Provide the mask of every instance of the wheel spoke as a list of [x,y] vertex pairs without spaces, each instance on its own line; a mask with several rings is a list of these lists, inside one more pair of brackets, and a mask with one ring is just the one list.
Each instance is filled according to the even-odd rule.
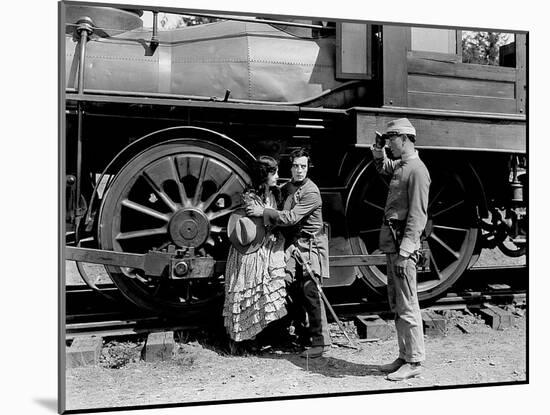
[[168,222],[170,219],[170,215],[162,213],[127,199],[125,199],[120,203],[124,206],[152,217],[163,220],[163,221]]
[[230,214],[239,208],[239,206],[236,207],[228,209],[226,209],[213,213],[208,213],[207,216],[210,221],[212,221],[219,218],[227,215]]
[[143,172],[143,176],[148,183],[154,191],[165,204],[174,212],[178,211],[178,207],[172,200],[161,188],[161,187],[156,184],[146,172]]
[[463,228],[454,227],[441,225],[433,225],[433,228],[436,228],[449,230],[458,231],[466,233],[470,230],[469,229]]
[[169,158],[170,160],[171,168],[173,176],[174,179],[177,184],[180,196],[182,203],[182,205],[186,207],[190,205],[190,199],[187,194],[183,184],[180,179],[180,177],[178,173],[178,166],[177,168],[178,163],[176,158],[172,159],[173,158]]
[[384,211],[384,208],[379,205],[376,204],[369,201],[365,199],[363,201],[364,203],[373,207],[382,211]]
[[464,200],[461,200],[446,208],[438,212],[433,214],[431,217],[434,218],[459,206],[464,203]]
[[455,251],[451,248],[433,232],[429,235],[429,238],[431,238],[437,242],[444,248],[449,252],[457,259],[459,259],[461,254]]
[[172,241],[169,240],[169,241],[164,242],[164,243],[155,249],[158,251],[162,250],[168,247]]
[[189,165],[190,159],[189,155],[178,155],[173,159],[175,159],[175,163],[179,174],[179,177],[183,178],[187,176],[189,173],[190,168]]
[[163,234],[167,234],[167,227],[165,227],[135,231],[126,232],[122,232],[117,235],[115,239],[118,240],[124,240],[138,238],[151,236]]
[[208,169],[209,159],[205,157],[202,158],[202,159],[199,176],[193,200],[193,205],[197,206],[199,204],[201,193],[202,195],[202,190],[204,179],[205,178],[207,169]]
[[[442,275],[434,257],[433,252],[430,247],[431,252],[430,259],[430,261],[433,265],[433,267],[437,276],[439,280],[442,280]],[[429,247],[429,242],[428,245]]]
[[229,186],[231,184],[236,180],[236,176],[230,175],[229,175],[220,188],[213,194],[204,202],[201,203],[198,207],[198,208],[204,210],[202,211],[207,211],[212,203],[219,197],[219,195],[223,193]]
[[431,207],[441,195],[446,187],[446,185],[444,185],[440,187],[437,193],[432,199],[429,203],[428,205],[428,209],[432,208]]
[[191,292],[192,282],[190,280],[186,286],[185,298],[183,299],[185,303],[191,303],[191,300],[193,300],[193,297]]
[[153,292],[152,293],[152,297],[156,297],[159,293],[161,288],[162,283],[163,285],[163,280],[159,280],[155,287]]
[[376,229],[361,230],[360,229],[359,234],[371,233],[374,232],[378,232],[382,229],[380,228],[376,228]]

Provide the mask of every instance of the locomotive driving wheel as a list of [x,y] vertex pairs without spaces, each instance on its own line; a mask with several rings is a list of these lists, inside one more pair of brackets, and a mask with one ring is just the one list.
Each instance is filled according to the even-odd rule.
[[[476,252],[475,248],[479,230],[476,224],[477,214],[468,192],[464,173],[448,167],[429,168],[432,181],[429,194],[428,221],[421,239],[427,242],[430,250],[430,266],[428,271],[417,273],[419,301],[426,301],[444,293],[475,260]],[[365,166],[352,187],[346,210],[346,215],[353,254],[380,254],[378,247],[379,237],[390,178],[378,174],[372,162]],[[364,266],[359,268],[362,275],[375,291],[382,292],[387,285],[386,266]]]
[[[227,222],[230,215],[240,203],[240,196],[250,179],[246,171],[246,163],[226,148],[211,142],[189,138],[183,138],[156,145],[147,149],[127,163],[119,172],[106,192],[99,215],[98,239],[102,249],[133,253],[146,253],[150,250],[163,250],[172,245],[176,248],[192,247],[197,255],[211,257],[215,260],[226,260],[228,251]],[[172,279],[167,275],[153,278],[136,269],[107,266],[107,270],[115,284],[127,298],[140,307],[164,314],[181,315],[200,310],[220,298],[223,293],[223,282],[217,278],[185,279]]]

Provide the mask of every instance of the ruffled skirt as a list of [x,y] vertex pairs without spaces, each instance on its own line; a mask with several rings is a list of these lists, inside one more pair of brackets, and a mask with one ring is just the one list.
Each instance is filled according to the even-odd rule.
[[224,324],[231,339],[238,341],[252,339],[270,323],[286,315],[287,311],[286,306],[285,269],[284,252],[283,248],[284,242],[283,238],[272,235],[268,235],[262,246],[256,252],[248,254],[241,254],[231,246],[227,262],[225,279]]

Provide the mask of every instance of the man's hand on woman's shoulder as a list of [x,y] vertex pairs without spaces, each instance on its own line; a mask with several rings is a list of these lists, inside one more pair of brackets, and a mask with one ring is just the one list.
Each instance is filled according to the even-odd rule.
[[254,217],[259,217],[263,216],[264,208],[258,204],[254,202],[247,202],[245,206],[246,215]]

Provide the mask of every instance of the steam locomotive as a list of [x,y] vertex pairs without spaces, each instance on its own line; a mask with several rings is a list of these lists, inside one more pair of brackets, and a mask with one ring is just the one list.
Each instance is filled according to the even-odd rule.
[[215,16],[214,22],[159,32],[158,9],[153,10],[153,29],[144,29],[140,10],[61,3],[61,76],[65,91],[61,99],[66,118],[61,130],[65,153],[62,169],[66,174],[66,259],[77,261],[87,283],[97,289],[80,264],[88,262],[103,264],[122,294],[140,307],[164,314],[179,315],[210,306],[223,292],[223,272],[228,250],[227,223],[229,215],[240,204],[240,194],[250,182],[250,166],[257,155],[269,155],[281,160],[280,176],[291,170],[284,157],[297,147],[309,148],[314,163],[309,173],[322,191],[324,216],[330,236],[331,277],[325,287],[347,287],[362,279],[374,294],[384,292],[386,281],[384,258],[376,248],[388,183],[376,173],[368,147],[389,120],[407,116],[417,129],[417,147],[432,176],[427,226],[421,238],[431,260],[418,274],[419,300],[430,301],[445,293],[478,258],[482,249],[499,247],[508,256],[525,255],[527,211],[526,126],[526,34],[514,33],[514,41],[500,49],[500,66],[462,63],[461,30],[358,22]]

